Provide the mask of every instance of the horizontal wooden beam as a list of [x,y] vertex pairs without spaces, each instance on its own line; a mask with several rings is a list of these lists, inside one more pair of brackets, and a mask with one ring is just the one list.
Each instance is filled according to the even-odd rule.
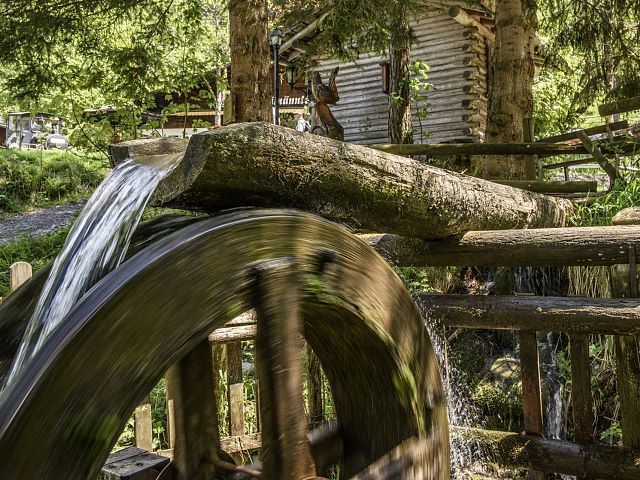
[[636,96],[638,97],[633,97],[619,100],[603,104],[598,106],[598,110],[600,115],[604,117],[605,116],[613,115],[618,113],[622,113],[640,109],[640,96]]
[[[629,124],[627,120],[621,120],[623,121],[614,122],[598,126],[587,128],[582,130],[589,136],[606,133],[609,131],[613,132],[629,128]],[[569,140],[578,139],[578,131],[570,132],[553,136],[538,140],[539,143],[552,143],[563,142]]]
[[640,478],[640,452],[634,450],[592,443],[582,444],[508,432],[491,431],[479,429],[453,426],[451,430],[452,443],[463,446],[470,445],[483,452],[483,458],[508,468],[527,468],[550,473],[561,473],[582,478],[594,478],[606,480],[634,480]]
[[596,169],[601,167],[599,165],[595,164],[595,160],[591,157],[587,158],[553,163],[541,165],[543,169],[554,169],[574,166],[594,164]]
[[377,144],[367,145],[371,148],[389,153],[400,155],[500,155],[539,154],[566,154],[575,153],[576,147],[571,145],[559,144],[526,143],[518,144],[463,143],[449,143],[445,144]]
[[543,193],[568,193],[591,192],[597,192],[597,181],[548,181],[526,180],[493,180],[494,182],[529,191]]
[[[391,235],[368,234],[360,236],[389,261],[396,266],[594,266],[606,266],[628,263],[628,245],[640,245],[640,227],[628,225],[622,226],[588,227],[479,231],[470,231],[460,237],[452,237],[440,240],[428,241]],[[636,259],[640,264],[640,253]]]
[[460,328],[521,330],[565,332],[586,334],[590,333],[632,335],[640,332],[640,301],[633,299],[609,299],[574,297],[506,296],[423,294],[418,294],[413,297],[424,312],[428,312],[429,318],[441,320],[445,326]]
[[210,344],[221,344],[232,343],[242,341],[253,340],[256,334],[256,326],[254,321],[253,325],[234,326],[219,328],[211,333],[208,338]]
[[[560,155],[577,154],[586,154],[591,153],[582,145],[570,145],[558,143],[541,143],[504,144],[476,143],[418,144],[372,144],[367,146],[374,149],[398,155],[454,156],[459,155],[479,156],[484,155],[539,155],[544,157]],[[620,155],[627,155],[640,153],[640,142],[626,138],[618,140],[611,142],[607,141],[597,142],[598,146],[604,154],[616,153]]]

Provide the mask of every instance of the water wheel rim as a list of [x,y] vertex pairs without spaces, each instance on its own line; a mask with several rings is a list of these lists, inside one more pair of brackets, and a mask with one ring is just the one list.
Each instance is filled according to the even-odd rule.
[[[239,212],[190,225],[150,245],[99,282],[79,303],[39,353],[28,370],[5,393],[0,401],[0,451],[12,461],[0,463],[1,478],[95,478],[134,407],[169,367],[212,331],[250,308],[246,293],[251,280],[245,275],[248,264],[286,255],[296,257],[307,271],[306,292],[303,308],[306,336],[319,357],[335,394],[337,416],[342,424],[349,445],[359,445],[371,462],[411,435],[421,435],[433,444],[425,478],[448,479],[448,434],[444,398],[435,356],[418,310],[392,270],[375,251],[337,225],[314,216],[294,211],[269,210]],[[337,252],[338,260],[318,278],[317,270],[318,252],[325,248]],[[357,368],[364,368],[374,360],[380,370],[366,372],[366,386],[349,385]],[[367,405],[354,404],[364,388],[383,388],[381,395],[372,394]],[[352,335],[341,335],[351,328],[364,328],[374,336],[354,343]],[[329,359],[335,351],[344,353],[344,366]],[[388,385],[395,385],[397,395],[387,399]],[[328,330],[337,346],[328,350]],[[360,465],[346,468],[346,475],[355,474]],[[180,291],[181,301],[172,300]],[[394,419],[385,421],[383,413]]]

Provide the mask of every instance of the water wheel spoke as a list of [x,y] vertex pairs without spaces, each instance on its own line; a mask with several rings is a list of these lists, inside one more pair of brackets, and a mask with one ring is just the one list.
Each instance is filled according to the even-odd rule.
[[289,258],[281,258],[259,264],[254,270],[256,278],[255,305],[257,316],[257,330],[255,342],[256,356],[256,370],[260,391],[260,414],[262,421],[262,448],[260,454],[263,467],[261,476],[266,480],[292,479],[297,480],[316,477],[315,468],[307,435],[307,424],[304,412],[302,389],[302,323],[300,309],[300,296],[296,261]]

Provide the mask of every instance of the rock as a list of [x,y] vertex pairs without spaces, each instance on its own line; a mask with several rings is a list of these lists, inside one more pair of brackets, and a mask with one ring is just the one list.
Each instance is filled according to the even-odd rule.
[[499,358],[494,361],[490,368],[490,372],[495,380],[510,384],[520,381],[520,364],[519,360],[511,358],[503,357],[504,358]]
[[640,225],[640,206],[636,206],[634,207],[626,208],[617,213],[612,220],[613,225]]

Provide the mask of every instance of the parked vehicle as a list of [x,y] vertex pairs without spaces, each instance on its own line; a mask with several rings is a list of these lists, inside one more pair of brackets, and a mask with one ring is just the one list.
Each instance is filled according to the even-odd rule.
[[6,132],[6,147],[12,149],[51,149],[66,150],[68,147],[68,140],[60,133],[64,122],[58,117],[48,113],[41,113],[33,114],[29,112],[9,112]]

